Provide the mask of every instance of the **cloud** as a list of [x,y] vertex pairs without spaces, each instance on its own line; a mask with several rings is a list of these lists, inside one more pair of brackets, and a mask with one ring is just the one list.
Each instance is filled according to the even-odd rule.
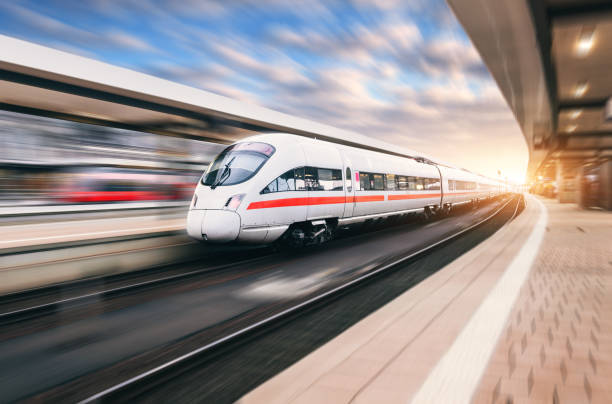
[[480,57],[472,44],[466,41],[455,38],[443,38],[430,41],[422,48],[421,56],[424,70],[434,75],[453,74],[461,73],[471,75],[480,78],[488,78],[488,74]]
[[149,51],[147,52],[157,51],[151,45],[142,39],[124,32],[116,31],[112,31],[105,35],[107,41],[121,48],[131,49],[141,51]]
[[4,8],[14,17],[33,30],[39,35],[42,35],[49,40],[56,43],[59,39],[65,43],[59,46],[64,49],[71,49],[80,48],[77,53],[82,54],[91,53],[91,48],[114,48],[150,52],[157,52],[157,50],[144,40],[133,35],[116,29],[105,32],[96,32],[76,27],[63,22],[55,18],[50,17],[21,6],[17,4],[5,3],[0,8]]
[[316,30],[311,28],[299,30],[286,26],[273,26],[268,31],[268,41],[272,46],[279,47],[295,48],[326,57],[339,57],[345,60],[369,61],[376,55],[395,53],[399,51],[412,49],[423,40],[418,27],[410,22],[386,21],[374,27],[369,27],[360,23],[353,24],[342,31],[336,32],[328,30]]

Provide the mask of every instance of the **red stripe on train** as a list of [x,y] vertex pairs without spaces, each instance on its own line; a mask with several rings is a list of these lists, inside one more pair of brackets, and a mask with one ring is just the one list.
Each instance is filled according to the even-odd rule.
[[355,202],[363,202],[384,201],[384,195],[369,195],[367,196],[345,197],[344,196],[332,197],[313,197],[291,198],[262,201],[253,202],[248,205],[247,210],[254,209],[272,208],[279,207],[284,207],[305,206],[316,205],[335,204]]
[[383,201],[385,200],[384,195],[366,195],[364,196],[347,197],[347,202],[366,202]]
[[[246,210],[254,209],[258,209],[282,207],[289,207],[315,205],[334,204],[355,202],[357,203],[368,202],[385,201],[385,195],[361,195],[363,196],[333,197],[314,197],[292,198],[280,199],[264,201],[259,201],[250,203]],[[422,199],[427,198],[439,197],[442,195],[438,193],[439,194],[420,194],[398,195],[389,195],[388,200]]]
[[388,195],[388,200],[397,200],[418,199],[439,197],[442,195],[439,193],[435,194],[415,194],[393,195]]

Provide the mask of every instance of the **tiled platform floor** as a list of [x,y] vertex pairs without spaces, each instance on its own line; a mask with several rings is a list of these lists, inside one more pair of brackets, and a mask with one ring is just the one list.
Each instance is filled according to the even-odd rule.
[[509,319],[504,333],[493,354],[474,398],[475,403],[612,403],[612,212],[578,210],[574,204],[560,204],[555,201],[542,199],[549,212],[547,231],[541,248],[528,280],[523,287]]

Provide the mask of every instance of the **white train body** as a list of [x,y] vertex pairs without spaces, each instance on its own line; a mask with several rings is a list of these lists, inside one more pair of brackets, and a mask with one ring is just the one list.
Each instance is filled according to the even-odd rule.
[[214,242],[272,243],[290,231],[297,238],[324,238],[334,228],[378,218],[450,207],[456,205],[496,196],[505,191],[501,183],[458,169],[391,155],[288,134],[266,134],[251,137],[230,146],[213,161],[197,186],[187,219],[187,231],[192,238]]

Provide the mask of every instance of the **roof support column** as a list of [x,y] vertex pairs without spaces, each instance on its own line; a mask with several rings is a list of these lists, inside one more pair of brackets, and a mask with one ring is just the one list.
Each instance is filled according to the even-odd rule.
[[558,159],[556,165],[557,200],[561,203],[574,203],[578,202],[577,185],[578,168],[581,166],[577,161]]

